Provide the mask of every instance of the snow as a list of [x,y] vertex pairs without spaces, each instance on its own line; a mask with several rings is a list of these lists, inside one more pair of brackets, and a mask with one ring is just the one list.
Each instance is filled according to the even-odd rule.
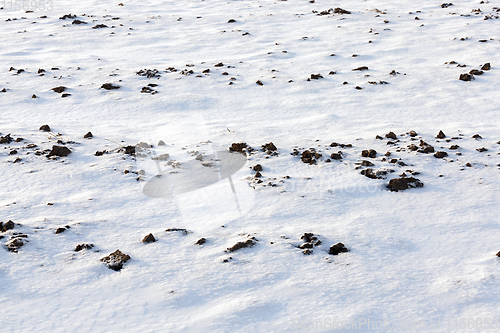
[[[444,332],[460,331],[460,318],[473,321],[471,331],[488,331],[486,319],[500,327],[500,267],[498,234],[500,145],[497,86],[500,79],[496,65],[500,38],[497,18],[484,20],[485,15],[498,15],[499,3],[463,0],[443,9],[440,2],[340,1],[186,1],[100,2],[86,0],[54,4],[52,11],[16,12],[0,1],[0,60],[0,122],[0,136],[24,137],[24,142],[0,144],[0,221],[20,223],[0,237],[0,283],[1,331],[46,331],[215,332],[264,331],[421,331]],[[229,177],[203,188],[194,152],[209,156],[242,141],[255,149],[241,169]],[[118,151],[119,147],[141,142],[153,144],[152,153],[168,155],[182,164],[180,170],[161,163],[166,176],[178,180],[173,197],[151,198],[142,189],[155,174],[156,163]],[[387,191],[387,182],[411,168],[425,187],[398,192]],[[444,160],[405,149],[411,143],[410,130],[437,150],[449,153]],[[119,273],[109,269],[99,260],[118,249],[131,257]],[[376,169],[395,169],[384,179],[368,179],[356,168],[361,160],[370,160]],[[33,154],[36,149],[50,149],[62,139],[73,153],[55,160]],[[298,247],[305,232],[313,232],[323,243],[306,256]],[[307,165],[291,152],[315,147],[323,156],[316,165]],[[469,83],[458,80],[458,76],[489,62],[493,68]],[[27,242],[16,254],[3,246],[18,232],[28,235]],[[230,253],[224,250],[253,236],[257,245]],[[336,256],[327,254],[330,246],[341,241],[350,251]],[[392,131],[401,139],[395,146],[374,138]],[[259,147],[273,141],[280,155],[267,157]],[[74,25],[58,18],[70,12],[88,24]],[[160,79],[136,75],[140,69],[159,69]],[[256,184],[251,166],[262,164],[263,184]],[[321,11],[341,7],[352,14],[316,15]],[[387,150],[393,157],[406,163],[407,167],[382,161]],[[330,153],[345,152],[343,161],[324,162]],[[363,149],[376,149],[377,158],[360,158]],[[59,86],[68,87],[66,99],[50,89]],[[153,83],[158,94],[141,93],[141,88]],[[158,241],[146,245],[140,241],[151,232]],[[99,89],[105,82],[120,85],[120,90]],[[352,148],[330,147],[331,142],[352,143]],[[334,326],[332,322],[357,323],[358,328]],[[93,244],[93,249],[74,252],[76,245]],[[374,323],[386,321],[397,326],[378,329]],[[188,233],[164,231],[169,228],[186,228]],[[320,73],[324,79],[306,81],[311,75]],[[443,140],[434,137],[441,130],[448,136]],[[52,133],[37,130],[49,123]],[[82,138],[89,130],[95,135],[91,140]],[[194,245],[202,236],[208,240],[204,245]],[[181,70],[193,70],[193,75],[182,75]],[[107,24],[107,28],[91,29],[98,24]],[[56,228],[71,226],[58,235]],[[30,142],[39,148],[23,148]],[[367,71],[351,70],[366,65]],[[479,132],[481,140],[470,138]]]

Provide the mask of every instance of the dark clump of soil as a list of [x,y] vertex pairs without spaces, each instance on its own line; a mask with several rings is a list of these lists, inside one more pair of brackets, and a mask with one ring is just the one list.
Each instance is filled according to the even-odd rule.
[[[422,140],[420,140],[420,142],[419,146],[421,147],[418,151],[418,152],[423,153],[433,153],[435,152],[434,147],[433,147]],[[441,130],[440,133],[442,133]],[[443,134],[444,136],[444,133]]]
[[77,19],[73,21],[72,24],[75,25],[86,24],[88,23]]
[[12,236],[9,240],[5,245],[8,251],[10,251],[16,253],[18,252],[19,248],[25,245],[27,241],[26,238],[29,236],[22,234],[17,234],[19,235]]
[[94,29],[107,28],[108,26],[104,24],[98,24],[93,27],[91,28]]
[[67,229],[68,228],[60,227],[56,229],[55,234],[59,234],[65,232]]
[[119,85],[115,85],[111,83],[106,83],[102,85],[101,88],[106,90],[110,90],[119,89],[120,87]]
[[362,160],[359,164],[362,166],[373,166],[375,165],[371,162],[366,160]]
[[351,70],[356,71],[364,71],[370,69],[366,66],[362,66],[354,69]]
[[302,251],[304,255],[309,255],[313,253],[313,250],[314,246],[318,246],[322,244],[321,240],[319,240],[317,236],[316,236],[312,233],[304,233],[301,237],[301,239],[304,243],[296,247],[299,247],[297,248],[304,250]]
[[64,93],[60,96],[63,98],[65,98],[70,96],[72,95],[68,93]]
[[388,133],[384,136],[387,138],[397,140],[397,137],[395,133],[391,131],[391,132]]
[[409,132],[409,135],[412,137],[416,137],[418,135],[416,131],[412,130]]
[[446,138],[446,136],[443,131],[440,130],[437,136],[436,136],[437,138],[442,139]]
[[215,63],[214,67],[222,67],[225,65],[221,62],[220,62],[216,64]]
[[245,143],[232,143],[231,147],[229,147],[229,151],[232,152],[238,152],[242,154],[246,154],[246,150],[248,150],[249,153],[253,151],[253,149]]
[[334,13],[339,14],[351,14],[351,12],[338,7],[334,9]]
[[245,248],[251,247],[255,245],[256,244],[256,240],[255,237],[253,237],[243,242],[238,242],[234,245],[226,250],[225,252],[234,252],[240,249]]
[[310,79],[319,80],[317,79],[322,79],[323,77],[322,75],[318,73],[319,74],[311,74]]
[[445,152],[443,151],[439,151],[435,153],[434,156],[434,157],[439,158],[443,158],[448,156],[449,155]]
[[55,87],[50,90],[52,90],[58,93],[63,93],[67,88],[63,86],[57,86],[59,87]]
[[103,261],[107,267],[113,270],[118,271],[122,269],[124,263],[131,259],[132,258],[128,255],[123,253],[119,250],[117,249],[116,251],[105,257],[101,259],[102,263]]
[[237,21],[234,19],[230,19],[229,18],[228,23],[234,23]]
[[259,164],[255,164],[257,165],[253,166],[253,170],[257,172],[263,171],[263,169],[261,165]]
[[153,95],[158,93],[159,92],[147,86],[146,86],[141,89],[141,93],[149,93]]
[[256,83],[258,85],[263,86],[263,84],[261,80],[257,80]]
[[60,157],[64,157],[69,155],[71,152],[72,151],[68,148],[64,146],[53,146],[51,151],[50,152],[47,156],[48,157],[56,156]]
[[11,134],[8,134],[4,136],[0,136],[0,144],[6,144],[11,143],[14,139],[9,135]]
[[468,73],[463,73],[465,74],[461,74],[460,73],[459,80],[466,81],[470,81],[474,79],[474,76],[473,75]]
[[460,147],[457,145],[452,145],[452,147],[451,145],[449,149],[452,150],[456,150]]
[[362,154],[362,158],[363,157],[375,158],[376,157],[377,153],[375,150],[371,149],[369,150],[363,150],[361,156]]
[[338,147],[338,146],[342,148],[351,148],[353,147],[352,144],[341,144],[340,142],[340,144],[336,142],[332,142],[330,145],[330,147]]
[[89,131],[88,133],[84,135],[84,138],[92,138],[93,136],[93,134]]
[[423,187],[423,183],[420,180],[413,177],[402,177],[400,178],[396,178],[391,180],[388,185],[387,187],[392,191],[402,191],[411,188],[418,188]]
[[156,240],[152,233],[149,234],[143,238],[142,242],[146,244],[149,243],[156,242]]
[[97,156],[101,156],[107,153],[107,151],[105,150],[101,151],[96,151],[94,155]]
[[480,148],[475,149],[479,152],[484,152],[488,151],[488,149],[484,147]]
[[201,238],[199,239],[194,243],[197,245],[201,245],[205,244],[207,240],[205,238]]
[[188,231],[186,229],[180,228],[171,228],[164,230],[167,232],[181,232],[186,235],[188,234]]
[[385,170],[375,170],[371,168],[367,168],[367,169],[361,171],[361,174],[369,178],[374,179],[385,179],[387,174],[387,171]]
[[155,78],[159,79],[161,76],[158,70],[156,69],[142,69],[135,73],[137,74],[135,75],[144,76],[150,79],[151,78]]
[[480,134],[476,134],[471,137],[477,140],[482,139],[482,136],[478,135]]
[[442,9],[443,8],[447,8],[454,5],[452,4],[454,3],[445,3],[441,4]]
[[337,255],[344,252],[348,252],[349,251],[345,246],[344,244],[339,242],[331,246],[329,250],[329,254],[333,255]]
[[94,246],[93,244],[89,244],[81,243],[83,244],[78,244],[75,249],[74,251],[77,252],[84,250],[89,250],[93,248]]
[[480,70],[474,69],[472,69],[469,73],[473,75],[482,75],[484,72]]
[[491,67],[490,63],[485,63],[481,68],[481,70],[486,71],[490,70],[491,68]]
[[4,224],[2,223],[4,222],[0,222],[0,232],[5,232],[9,230],[14,229],[15,224],[14,223],[14,222],[10,220]]
[[78,16],[74,15],[73,16],[70,12],[70,14],[66,14],[61,17],[58,18],[62,20],[69,19],[74,19]]
[[330,155],[331,159],[336,160],[341,160],[343,157],[342,152],[340,151],[337,153],[333,153]]
[[500,257],[500,251],[495,255],[498,257]]
[[124,152],[126,154],[133,156],[135,156],[136,151],[136,147],[134,146],[129,146],[131,145],[127,146],[126,146],[121,149],[120,150]]
[[318,159],[322,157],[322,154],[320,154],[316,152],[311,148],[311,149],[303,151],[301,155],[301,161],[304,163],[314,165],[312,164],[316,164],[317,160]]

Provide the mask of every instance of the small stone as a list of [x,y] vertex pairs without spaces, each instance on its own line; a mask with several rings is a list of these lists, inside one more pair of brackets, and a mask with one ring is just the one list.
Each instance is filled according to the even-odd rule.
[[41,131],[50,132],[51,130],[52,129],[48,126],[50,125],[43,125],[38,129]]
[[477,140],[482,139],[482,137],[478,134],[476,134],[471,137]]
[[254,171],[259,172],[263,170],[262,166],[260,164],[256,164],[253,168]]
[[64,232],[68,229],[61,227],[59,227],[55,232],[55,234],[59,234]]
[[418,135],[416,131],[412,130],[409,132],[409,135],[412,137],[416,137]]
[[113,270],[118,271],[122,269],[124,263],[131,259],[129,255],[123,253],[119,250],[116,250],[116,251],[105,257],[101,259],[102,263],[103,261],[107,267]]
[[363,150],[361,156],[362,154],[362,158],[363,157],[375,158],[376,157],[377,153],[375,150],[371,149],[369,150]]
[[106,83],[102,85],[101,88],[107,90],[115,90],[121,88],[119,87],[121,86],[110,83]]
[[63,86],[60,86],[50,89],[58,93],[63,93],[67,88]]
[[331,246],[329,250],[329,254],[332,255],[337,255],[344,252],[347,252],[350,251],[346,248],[344,244],[339,242]]
[[491,68],[491,67],[490,63],[485,63],[481,68],[481,70],[485,71],[489,71]]
[[83,136],[85,137],[83,138],[92,138],[93,136],[94,135],[90,132],[89,132]]
[[439,158],[443,158],[448,156],[449,155],[445,152],[443,151],[439,151],[435,153],[434,156],[434,157]]
[[165,142],[161,140],[158,142],[158,146],[165,146]]
[[83,244],[78,244],[75,249],[74,251],[77,252],[79,252],[83,250],[89,250],[93,248],[94,246],[93,244],[89,244],[81,243]]
[[3,228],[1,224],[0,225],[0,231],[5,232],[9,230],[14,229],[15,224],[14,223],[14,222],[10,220],[4,224],[3,223]]
[[420,180],[413,177],[403,177],[401,178],[397,178],[393,179],[389,182],[388,187],[391,191],[402,191],[411,188],[418,188],[423,187],[423,184]]
[[391,139],[397,140],[397,137],[395,133],[394,132],[390,132],[386,134],[385,137]]
[[461,74],[460,73],[459,80],[466,81],[470,81],[474,79],[474,76],[473,75],[468,73],[463,73],[465,74]]
[[259,80],[255,82],[257,83],[255,84],[262,86],[263,86],[263,83]]
[[143,238],[142,242],[146,244],[149,243],[156,242],[156,240],[152,233],[149,234]]
[[440,139],[443,139],[447,136],[440,130],[437,136],[436,137]]
[[207,240],[205,238],[201,238],[194,244],[198,245],[202,245],[205,244]]
[[68,148],[64,146],[53,146],[51,151],[50,152],[47,156],[47,157],[56,156],[60,157],[64,157],[70,154],[71,152],[72,151]]

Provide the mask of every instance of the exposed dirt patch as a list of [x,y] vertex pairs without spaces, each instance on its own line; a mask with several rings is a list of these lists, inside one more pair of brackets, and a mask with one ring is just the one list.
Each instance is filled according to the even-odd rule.
[[132,258],[128,255],[123,253],[118,249],[116,251],[107,256],[102,258],[101,261],[104,262],[107,267],[113,270],[118,271],[122,269],[124,263],[125,263]]

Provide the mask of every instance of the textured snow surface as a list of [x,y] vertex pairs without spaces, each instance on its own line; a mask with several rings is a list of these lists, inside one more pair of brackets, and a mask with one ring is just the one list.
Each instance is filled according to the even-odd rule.
[[[469,331],[496,331],[500,326],[499,192],[500,188],[500,124],[498,90],[500,81],[498,1],[457,1],[445,9],[435,1],[189,1],[63,1],[53,1],[52,10],[19,11],[0,1],[0,136],[25,139],[0,145],[0,221],[16,223],[15,228],[0,233],[1,332],[179,332],[390,331],[461,332],[460,318],[466,319]],[[230,177],[223,173],[213,182],[218,167],[223,168],[230,145],[243,142],[254,149],[238,172],[229,160]],[[159,199],[143,194],[143,187],[159,173],[176,189]],[[385,186],[403,173],[419,179],[425,186],[391,193]],[[131,257],[119,272],[109,269],[99,260],[118,249]],[[301,236],[311,231],[321,242],[310,255],[303,255]],[[441,158],[407,149],[421,140],[449,156]],[[120,149],[143,141],[154,146],[143,156],[131,156]],[[371,179],[362,175],[364,159],[374,164],[371,169],[388,172],[382,179]],[[459,81],[459,76],[490,62],[492,67],[469,82]],[[322,155],[313,166],[302,162],[300,154],[310,147]],[[50,158],[46,156],[55,144],[71,148],[67,157]],[[330,247],[341,241],[350,251],[335,256],[327,254]],[[21,234],[25,242],[15,254],[6,245]],[[255,245],[232,252],[226,250],[253,237]],[[261,146],[272,141],[278,149],[277,156],[261,151]],[[146,245],[140,241],[151,232],[158,241]],[[367,148],[377,150],[376,158],[360,157]],[[330,154],[342,151],[343,159],[327,162]],[[260,184],[252,168],[258,163],[262,166]],[[94,248],[74,251],[77,244],[94,244]],[[331,143],[353,144],[351,148],[331,147]],[[338,14],[328,9],[343,8],[352,14]],[[67,87],[62,94],[51,90],[59,86]],[[392,130],[398,140],[383,137]],[[164,154],[164,159],[157,162],[149,158]],[[100,88],[110,82],[119,89]],[[47,123],[52,132],[38,130]],[[77,18],[59,19],[70,12]],[[447,137],[435,138],[441,129]],[[94,138],[82,138],[90,130]],[[148,69],[153,77],[142,76]],[[87,24],[71,24],[77,19]]]

